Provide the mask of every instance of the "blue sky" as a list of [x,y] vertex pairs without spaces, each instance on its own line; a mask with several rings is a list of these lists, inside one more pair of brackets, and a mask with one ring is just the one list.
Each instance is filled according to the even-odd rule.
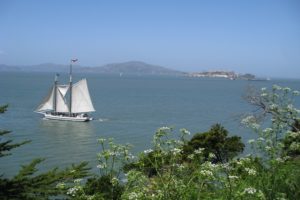
[[71,58],[75,57],[79,59],[79,64],[86,66],[98,66],[109,63],[136,60],[185,71],[199,71],[219,69],[236,71],[242,73],[248,72],[263,76],[299,78],[300,72],[300,0],[239,0],[234,1],[220,0],[193,1],[189,0],[176,1],[162,0],[143,0],[71,1],[47,0],[43,1],[33,0],[0,0],[0,63],[11,65],[28,65],[48,62],[67,64]]

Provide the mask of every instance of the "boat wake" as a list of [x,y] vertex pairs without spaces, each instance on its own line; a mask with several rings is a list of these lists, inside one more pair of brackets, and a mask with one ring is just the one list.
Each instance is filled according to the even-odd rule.
[[96,121],[103,122],[109,121],[109,119],[105,118],[100,118]]

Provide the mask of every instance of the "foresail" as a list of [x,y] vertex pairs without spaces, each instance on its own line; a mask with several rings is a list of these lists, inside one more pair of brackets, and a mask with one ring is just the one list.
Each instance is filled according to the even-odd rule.
[[67,92],[68,92],[69,86],[70,85],[57,85],[57,87],[59,91],[62,95],[64,97],[65,97]]
[[72,103],[71,110],[72,108],[72,113],[79,113],[90,112],[94,112],[95,110],[92,103],[89,92],[86,79],[82,79],[84,80],[81,80],[72,86]]
[[67,92],[63,93],[62,93],[59,87],[61,86],[57,87],[56,102],[56,112],[69,112],[69,109],[64,97],[66,93]]
[[53,110],[54,108],[53,102],[54,98],[54,87],[52,87],[48,94],[41,104],[40,105],[36,110],[36,112],[40,112],[49,110]]

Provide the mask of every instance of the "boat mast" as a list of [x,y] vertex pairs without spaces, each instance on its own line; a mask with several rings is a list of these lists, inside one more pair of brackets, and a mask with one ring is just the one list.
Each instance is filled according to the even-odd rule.
[[71,117],[72,112],[71,108],[72,110],[72,64],[73,60],[72,59],[70,63],[70,67],[69,78],[70,76],[69,81],[69,89],[70,93],[69,104],[69,113]]
[[70,73],[69,88],[70,92],[69,107],[69,114],[71,117],[72,111],[72,63],[77,61],[79,59],[71,59],[70,66]]
[[54,104],[53,109],[54,107],[54,112],[56,113],[57,104],[56,106],[57,102],[57,86],[58,78],[59,74],[57,74],[55,75],[54,88],[54,97],[53,102],[54,100],[53,106]]

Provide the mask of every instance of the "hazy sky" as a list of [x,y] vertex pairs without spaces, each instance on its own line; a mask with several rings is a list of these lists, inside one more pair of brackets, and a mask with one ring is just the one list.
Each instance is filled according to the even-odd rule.
[[79,64],[86,66],[97,66],[113,62],[121,62],[133,60],[142,61],[184,71],[198,71],[218,69],[231,70],[243,73],[248,72],[263,76],[300,78],[300,0],[238,0],[234,1],[220,0],[193,1],[187,0],[178,1],[174,0],[118,0],[94,1],[84,0],[80,1],[40,0],[0,0],[0,64],[17,65],[26,65],[50,62],[68,65],[70,58],[79,58]]

